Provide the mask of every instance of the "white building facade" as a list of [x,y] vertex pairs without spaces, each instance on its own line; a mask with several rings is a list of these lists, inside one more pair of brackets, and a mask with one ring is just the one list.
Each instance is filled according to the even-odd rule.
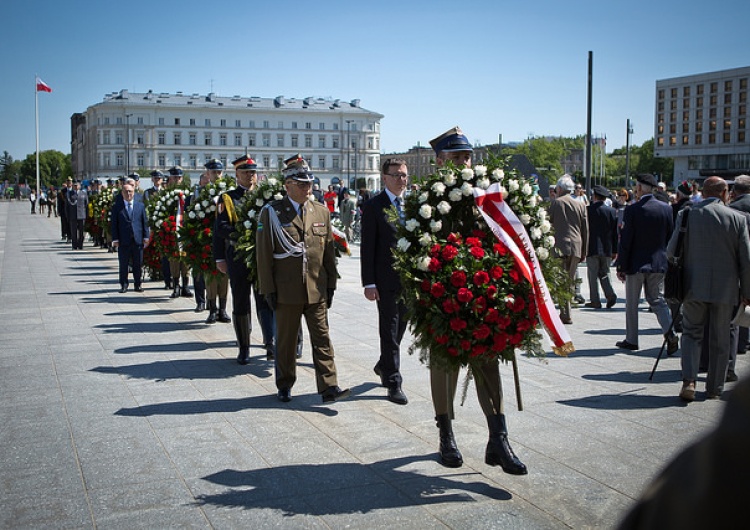
[[196,182],[206,160],[217,158],[231,171],[231,161],[245,154],[256,160],[261,174],[277,174],[281,169],[285,159],[299,152],[307,161],[324,189],[331,181],[354,187],[379,188],[380,128],[381,114],[361,108],[357,99],[347,102],[323,98],[271,98],[185,94],[132,93],[123,90],[106,96],[104,100],[71,117],[71,148],[73,172],[78,179],[112,179],[139,170],[165,170],[173,166],[181,166]]
[[727,70],[656,81],[654,154],[658,157],[669,157],[674,159],[674,183],[684,180],[701,180],[709,176],[715,175],[730,179],[740,174],[750,174],[750,145],[747,134],[748,79],[750,79],[750,66]]

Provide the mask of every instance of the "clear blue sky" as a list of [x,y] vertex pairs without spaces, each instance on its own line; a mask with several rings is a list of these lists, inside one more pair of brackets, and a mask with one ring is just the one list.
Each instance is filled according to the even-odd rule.
[[362,107],[382,114],[381,145],[383,152],[401,151],[428,140],[458,123],[473,142],[495,143],[501,133],[504,141],[522,141],[530,135],[574,135],[586,133],[586,89],[588,50],[594,53],[592,133],[606,135],[608,151],[625,145],[626,119],[632,120],[634,145],[653,137],[655,81],[661,79],[750,65],[750,3],[746,0],[716,0],[710,3],[670,0],[601,1],[405,0],[234,1],[161,0],[114,2],[95,0],[13,0],[3,5],[0,51],[3,79],[0,88],[0,148],[19,160],[35,150],[34,105],[34,77],[37,73],[54,91],[39,94],[41,148],[70,152],[70,116],[102,100],[105,94],[121,90],[167,92],[274,97],[330,97],[345,100],[360,99]]

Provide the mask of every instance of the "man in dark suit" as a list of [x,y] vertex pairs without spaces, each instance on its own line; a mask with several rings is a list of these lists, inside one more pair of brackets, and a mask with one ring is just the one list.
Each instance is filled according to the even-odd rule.
[[402,377],[400,371],[400,344],[407,326],[406,307],[401,298],[401,283],[398,273],[394,270],[392,250],[396,243],[396,229],[387,216],[392,207],[401,212],[408,176],[407,164],[403,159],[385,159],[382,168],[382,177],[385,184],[385,190],[364,203],[362,207],[361,274],[365,297],[369,300],[377,302],[379,321],[380,357],[374,368],[375,373],[380,376],[382,385],[388,389],[388,399],[397,404],[405,405],[408,401],[402,389]]
[[77,180],[73,184],[73,188],[68,191],[66,199],[67,203],[67,213],[70,229],[70,235],[72,242],[72,250],[82,250],[85,234],[84,230],[86,217],[88,212],[88,196],[86,191],[81,188],[81,182]]
[[271,202],[261,210],[257,231],[257,261],[259,290],[275,313],[277,326],[275,363],[277,396],[280,401],[287,402],[292,399],[291,390],[296,380],[296,361],[297,339],[303,314],[309,330],[317,389],[325,404],[350,396],[350,389],[343,390],[338,386],[333,346],[329,336],[328,309],[331,305],[337,281],[335,250],[328,207],[310,199],[313,177],[305,160],[298,154],[285,161],[283,173],[287,195],[283,199]]
[[625,208],[617,258],[617,277],[626,284],[626,339],[615,344],[619,348],[630,350],[638,350],[638,309],[642,289],[649,305],[655,314],[667,341],[669,354],[676,352],[679,346],[678,338],[670,329],[672,323],[670,312],[661,290],[667,266],[666,246],[672,234],[674,224],[670,206],[654,197],[653,192],[657,185],[656,178],[650,174],[638,174],[636,188],[637,202]]
[[611,193],[603,186],[597,185],[593,187],[593,200],[587,207],[589,227],[588,253],[586,258],[589,288],[590,300],[585,306],[591,308],[602,308],[599,292],[599,284],[600,282],[607,302],[607,308],[611,308],[616,303],[617,297],[612,286],[609,271],[612,259],[616,254],[618,239],[616,210],[603,202]]
[[[706,319],[710,315],[708,374],[706,378],[706,392],[709,399],[721,397],[727,373],[730,350],[730,323],[734,310],[740,302],[740,296],[746,303],[750,297],[750,242],[747,219],[744,214],[724,205],[729,196],[728,185],[721,177],[712,176],[704,182],[701,202],[696,203],[690,208],[683,250],[684,264],[685,298],[683,302],[683,326],[681,362],[683,385],[679,395],[685,401],[694,401],[696,382]],[[674,254],[679,231],[675,231],[669,242],[668,254],[671,258]],[[686,212],[678,214],[678,223]]]
[[132,263],[135,292],[144,292],[141,285],[142,277],[143,250],[149,241],[149,230],[145,207],[142,201],[135,200],[134,184],[127,182],[122,187],[122,201],[114,205],[111,215],[111,222],[112,246],[118,250],[120,293],[126,293],[128,286],[128,266]]

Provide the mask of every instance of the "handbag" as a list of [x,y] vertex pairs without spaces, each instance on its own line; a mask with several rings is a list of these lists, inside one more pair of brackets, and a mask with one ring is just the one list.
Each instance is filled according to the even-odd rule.
[[675,250],[673,259],[668,261],[667,269],[664,280],[664,298],[670,304],[681,304],[684,298],[685,291],[684,278],[684,267],[683,250],[684,238],[687,228],[687,222],[690,209],[686,208],[683,212],[682,221],[680,226]]

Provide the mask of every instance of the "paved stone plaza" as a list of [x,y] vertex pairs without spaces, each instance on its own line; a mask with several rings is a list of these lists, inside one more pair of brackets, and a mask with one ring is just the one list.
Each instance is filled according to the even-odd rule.
[[[437,463],[438,432],[433,417],[427,371],[415,356],[403,355],[404,390],[411,401],[406,407],[389,403],[372,369],[378,355],[376,306],[363,297],[359,281],[358,248],[338,262],[342,278],[329,316],[341,387],[352,387],[352,399],[324,406],[316,393],[308,339],[290,404],[276,400],[272,363],[266,361],[256,321],[249,366],[237,365],[232,324],[204,325],[206,313],[195,314],[192,299],[170,300],[162,282],[145,283],[145,293],[118,294],[117,255],[86,245],[78,252],[60,240],[59,220],[29,213],[29,202],[0,202],[0,527],[5,528],[330,528],[613,528],[647,482],[677,451],[715,425],[726,403],[706,400],[702,377],[696,402],[686,405],[679,400],[679,354],[662,360],[652,382],[649,378],[661,341],[654,315],[641,311],[641,351],[624,353],[613,346],[624,337],[624,285],[615,280],[620,302],[611,310],[575,309],[570,330],[577,351],[568,358],[519,359],[524,410],[518,411],[510,365],[502,368],[511,443],[529,470],[528,476],[512,476],[483,463],[488,431],[471,384],[464,407],[458,406],[454,430],[466,464],[450,470]],[[749,371],[747,355],[739,357],[737,371],[741,378]]]

